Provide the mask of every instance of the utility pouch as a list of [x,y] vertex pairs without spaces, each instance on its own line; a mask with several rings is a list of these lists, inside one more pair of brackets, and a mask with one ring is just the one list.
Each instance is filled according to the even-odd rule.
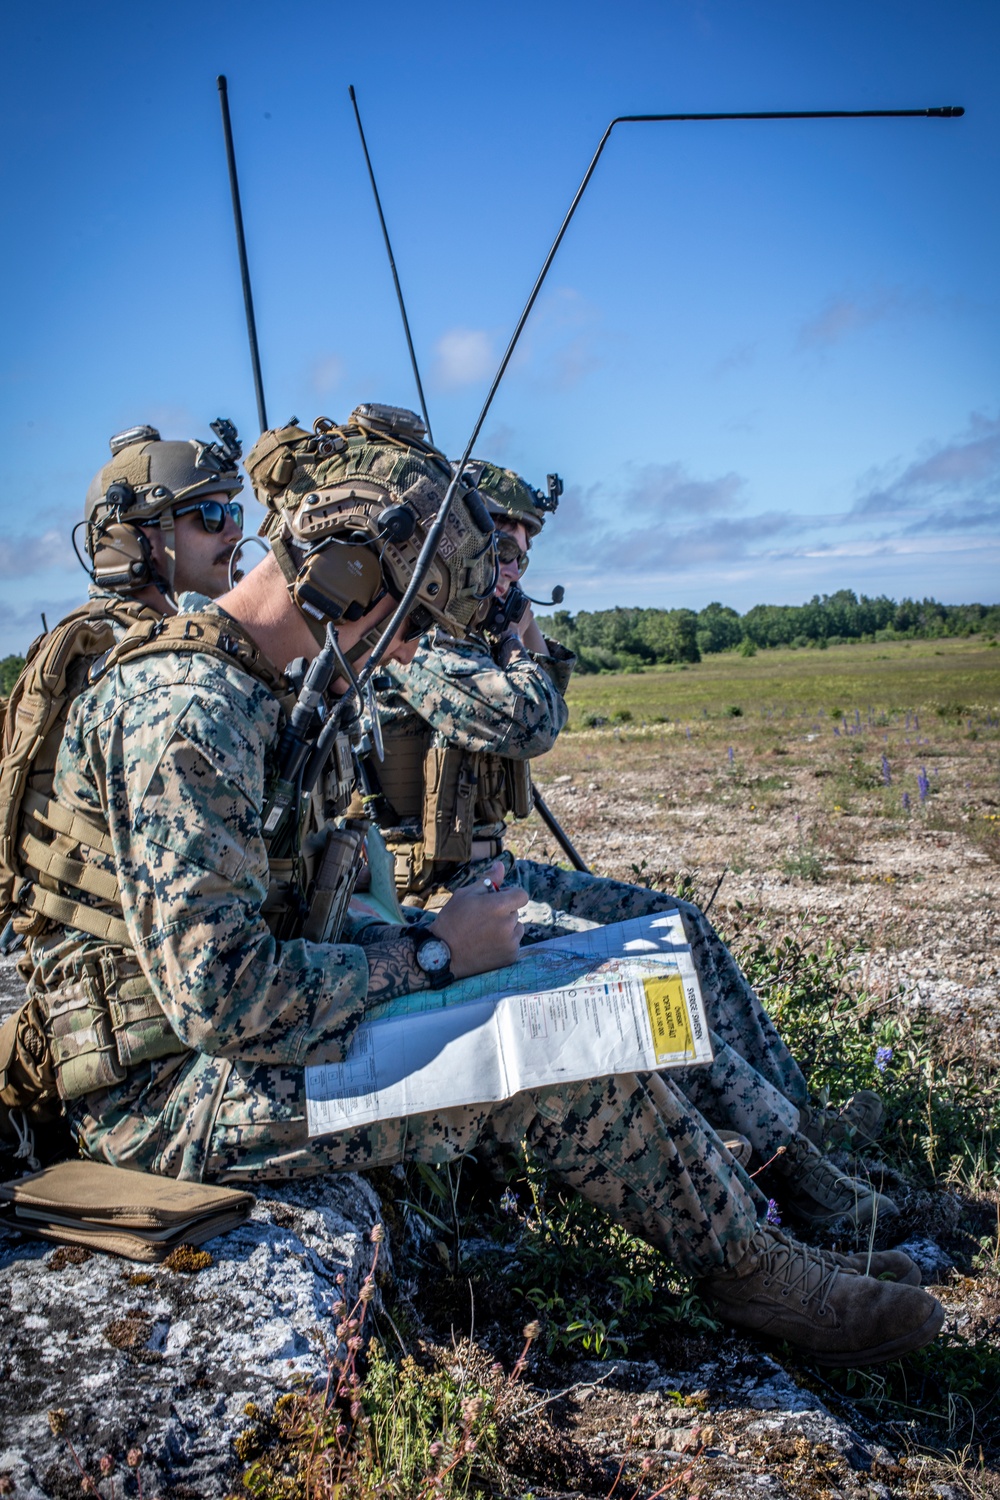
[[424,803],[422,820],[425,858],[432,861],[467,862],[471,856],[478,777],[478,755],[451,747],[432,747],[427,750],[424,765]]
[[59,1101],[52,1055],[43,1024],[37,1018],[37,1000],[30,999],[5,1021],[0,1030],[0,1136],[6,1137],[9,1133],[3,1128],[11,1111],[22,1110],[33,1125],[49,1122],[59,1117],[61,1107]]
[[479,779],[475,807],[475,823],[479,826],[502,823],[510,808],[506,758],[486,752],[479,757]]
[[382,724],[384,757],[378,768],[378,782],[384,799],[388,803],[395,822],[420,819],[424,792],[425,763],[431,736],[430,728],[422,721],[409,717],[401,724],[390,720]]
[[119,1062],[126,1069],[167,1056],[181,1053],[187,1050],[157,1000],[137,961],[120,954],[107,953],[100,958],[101,979]]
[[119,1061],[108,1007],[103,995],[100,968],[88,959],[76,980],[63,986],[47,999],[48,1029],[59,1094],[67,1100],[124,1083],[126,1074]]
[[301,933],[306,940],[318,943],[334,942],[339,936],[361,864],[362,847],[368,824],[364,819],[352,819],[342,828],[329,828],[319,866],[311,888],[308,906]]
[[515,819],[524,819],[532,812],[534,806],[530,772],[530,765],[528,761],[504,757],[503,762],[507,793],[506,798],[508,808]]

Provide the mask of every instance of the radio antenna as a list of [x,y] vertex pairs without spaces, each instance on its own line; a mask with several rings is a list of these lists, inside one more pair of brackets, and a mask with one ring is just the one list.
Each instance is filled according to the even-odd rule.
[[265,432],[268,427],[249,270],[228,98],[228,87],[225,75],[219,75],[217,79],[220,101],[241,278],[260,431]]
[[681,113],[629,115],[612,118],[604,133],[551,246],[516,325],[465,448],[423,544],[412,576],[400,602],[388,621],[359,678],[362,689],[377,669],[393,637],[413,607],[438,547],[457,487],[528,318],[571,221],[589,184],[613,129],[619,124],[738,121],[911,118],[959,118],[966,112],[960,105],[906,110],[854,110]]
[[433,447],[433,439],[431,425],[401,287],[378,189],[362,123],[354,87],[350,84],[349,92],[370,180],[400,311],[407,345],[428,441]]

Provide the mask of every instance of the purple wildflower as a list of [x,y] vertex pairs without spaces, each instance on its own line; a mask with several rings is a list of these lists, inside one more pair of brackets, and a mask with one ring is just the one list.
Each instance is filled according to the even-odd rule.
[[918,783],[918,789],[921,803],[925,803],[929,793],[929,781],[927,776],[926,769],[922,767],[917,779]]
[[877,1048],[874,1061],[876,1067],[880,1073],[884,1074],[893,1056],[893,1048],[890,1046],[881,1046]]
[[730,765],[732,765],[734,761],[734,751],[732,745],[728,749],[728,757]]
[[776,1227],[781,1225],[781,1218],[778,1204],[773,1198],[768,1199],[766,1215],[766,1223]]
[[902,804],[904,811],[910,811],[910,797],[908,792],[904,791],[902,795]]
[[883,753],[881,764],[882,777],[884,785],[889,786],[892,784],[890,766],[887,758]]
[[918,715],[914,712],[913,719],[913,726],[915,730],[919,730],[919,720]]

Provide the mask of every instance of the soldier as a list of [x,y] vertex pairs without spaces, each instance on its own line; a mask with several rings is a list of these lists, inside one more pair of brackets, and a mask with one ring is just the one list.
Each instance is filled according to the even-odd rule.
[[[367,1004],[509,961],[518,946],[523,891],[476,886],[461,890],[437,913],[429,932],[371,925],[355,944],[306,940],[297,899],[283,899],[272,854],[283,830],[300,826],[287,801],[287,748],[295,749],[295,718],[282,705],[288,681],[274,663],[335,653],[358,661],[404,587],[449,473],[410,415],[369,406],[342,425],[264,433],[246,465],[268,512],[273,554],[215,604],[155,627],[140,623],[122,640],[71,710],[45,815],[70,843],[55,896],[75,904],[73,922],[55,914],[31,940],[31,990],[72,1122],[86,1154],[114,1163],[182,1177],[237,1182],[416,1160],[446,1162],[484,1138],[527,1143],[550,1170],[696,1277],[734,1325],[790,1339],[822,1363],[855,1364],[891,1359],[936,1337],[945,1315],[920,1287],[861,1275],[858,1261],[805,1247],[763,1223],[764,1201],[696,1111],[660,1077],[631,1075],[543,1089],[503,1102],[396,1119],[316,1140],[306,1134],[303,1066],[342,1058]],[[476,493],[462,488],[409,629],[421,632],[431,620],[460,637],[494,581],[494,532]],[[314,795],[328,807],[349,785],[340,758]],[[341,706],[331,701],[319,732],[328,741],[343,720]],[[891,1257],[874,1259],[872,1271],[906,1269]]]
[[218,442],[164,441],[155,427],[140,424],[110,438],[111,458],[95,476],[88,489],[85,506],[86,549],[91,561],[91,597],[124,597],[164,615],[174,609],[177,595],[186,591],[213,598],[228,588],[230,559],[243,531],[243,506],[236,498],[244,486],[237,469],[241,451],[234,425],[222,420],[212,423]]
[[[873,1138],[884,1113],[876,1095],[864,1090],[839,1111],[811,1106],[805,1078],[751,987],[701,910],[669,894],[513,856],[503,848],[506,815],[526,816],[532,806],[529,759],[550,749],[567,718],[564,694],[574,660],[564,647],[543,637],[528,605],[515,623],[501,626],[501,632],[457,642],[438,632],[393,653],[377,679],[386,758],[379,770],[381,796],[371,803],[395,858],[397,887],[403,902],[432,909],[452,891],[480,877],[492,859],[504,858],[507,885],[516,885],[530,897],[522,911],[528,942],[671,909],[680,909],[705,996],[715,1051],[714,1063],[673,1074],[673,1081],[717,1128],[738,1132],[749,1140],[760,1162],[772,1161],[789,1209],[808,1224],[824,1224],[844,1217],[857,1225],[898,1212],[891,1199],[843,1172],[819,1149],[827,1139]],[[512,472],[478,461],[469,470],[501,531],[499,596],[504,599],[527,569],[529,550],[554,503]]]
[[91,664],[141,618],[151,620],[176,611],[175,593],[186,590],[199,597],[219,595],[227,586],[230,559],[242,532],[243,508],[235,497],[243,489],[237,466],[241,452],[234,425],[220,419],[212,425],[219,441],[163,441],[156,429],[145,424],[125,430],[110,439],[111,459],[96,474],[87,491],[84,518],[73,531],[84,527],[89,566],[76,551],[91,580],[88,600],[33,643],[0,725],[0,930],[0,943],[7,952],[19,941],[7,916],[12,904],[20,907],[19,925],[24,930],[33,882],[16,846],[21,837],[37,838],[28,808],[29,827],[17,828],[26,794],[47,797],[69,702],[85,681]]

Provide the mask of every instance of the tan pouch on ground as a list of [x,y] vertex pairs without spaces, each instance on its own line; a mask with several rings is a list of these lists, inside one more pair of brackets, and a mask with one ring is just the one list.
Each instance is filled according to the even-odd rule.
[[0,1186],[0,1200],[14,1205],[7,1223],[24,1233],[65,1243],[71,1243],[145,1262],[159,1262],[180,1244],[197,1245],[245,1222],[256,1199],[248,1192],[152,1175],[85,1160],[67,1160]]

